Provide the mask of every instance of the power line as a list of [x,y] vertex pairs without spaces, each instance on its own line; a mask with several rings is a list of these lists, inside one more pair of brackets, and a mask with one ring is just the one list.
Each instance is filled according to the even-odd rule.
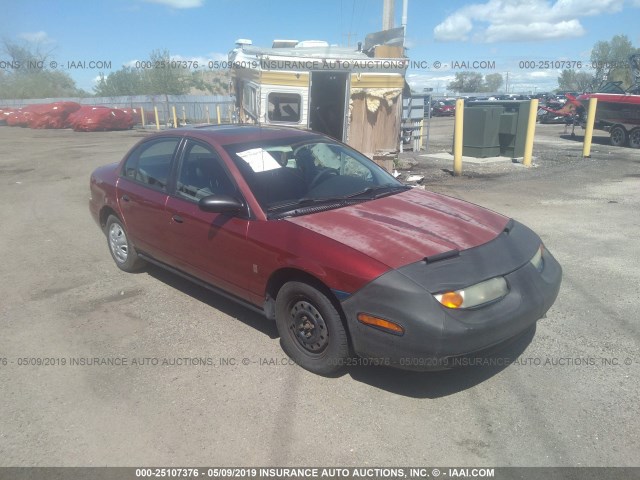
[[352,11],[350,24],[349,31],[350,33],[352,30],[354,17],[355,11],[356,0],[353,0]]

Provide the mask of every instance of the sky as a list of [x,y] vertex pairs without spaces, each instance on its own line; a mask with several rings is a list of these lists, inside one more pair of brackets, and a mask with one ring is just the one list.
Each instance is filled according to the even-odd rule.
[[[353,46],[367,34],[382,29],[382,0],[116,0],[98,1],[76,0],[1,0],[0,38],[25,43],[51,54],[48,58],[71,75],[79,87],[91,92],[98,76],[145,59],[156,49],[167,49],[177,59],[198,60],[201,65],[207,65],[209,60],[224,60],[238,38],[251,39],[254,45],[270,46],[273,39],[324,40],[331,44]],[[597,41],[610,40],[616,34],[626,34],[635,47],[640,47],[640,0],[408,0],[408,19],[406,31],[406,44],[411,65],[406,79],[415,91],[431,87],[436,94],[444,94],[458,71],[473,70],[483,74],[500,73],[509,79],[509,91],[516,93],[547,92],[557,87],[557,78],[563,66],[580,66],[583,71],[589,71],[590,50]],[[395,0],[396,27],[401,24],[402,0]]]

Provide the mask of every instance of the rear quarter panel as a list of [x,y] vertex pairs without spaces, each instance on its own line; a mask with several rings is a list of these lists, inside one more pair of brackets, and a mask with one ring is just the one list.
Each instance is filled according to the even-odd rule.
[[100,167],[93,172],[90,178],[90,197],[89,206],[91,214],[98,225],[102,228],[106,219],[102,217],[106,209],[110,209],[120,216],[119,208],[117,204],[116,195],[116,188],[118,177],[118,162]]

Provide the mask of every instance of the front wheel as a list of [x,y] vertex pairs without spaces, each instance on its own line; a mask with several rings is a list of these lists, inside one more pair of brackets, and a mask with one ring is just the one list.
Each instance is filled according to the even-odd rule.
[[322,375],[332,375],[341,370],[349,354],[349,349],[347,335],[339,313],[327,296],[317,289],[306,283],[291,281],[282,286],[276,298],[276,322],[283,350],[300,366],[314,373]]
[[105,228],[109,249],[112,257],[119,268],[126,272],[134,272],[140,270],[145,264],[144,260],[139,258],[128,237],[125,228],[119,218],[111,214],[107,220]]

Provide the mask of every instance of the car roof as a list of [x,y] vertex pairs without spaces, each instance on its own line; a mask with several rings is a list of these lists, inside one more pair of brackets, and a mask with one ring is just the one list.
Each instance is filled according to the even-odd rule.
[[322,135],[311,131],[293,127],[273,126],[262,126],[247,124],[229,124],[227,125],[208,125],[183,127],[175,129],[159,132],[153,136],[187,136],[207,141],[221,145],[228,145],[232,144],[284,138],[294,138],[299,137],[300,139],[312,137],[325,138]]

